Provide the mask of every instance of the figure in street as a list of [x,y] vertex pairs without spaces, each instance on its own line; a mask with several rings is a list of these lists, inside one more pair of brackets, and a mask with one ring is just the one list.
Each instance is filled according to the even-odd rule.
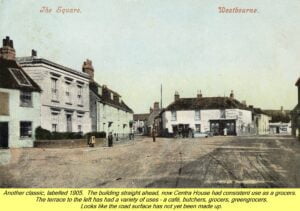
[[152,134],[153,142],[157,141],[156,140],[156,131],[154,125],[152,129]]

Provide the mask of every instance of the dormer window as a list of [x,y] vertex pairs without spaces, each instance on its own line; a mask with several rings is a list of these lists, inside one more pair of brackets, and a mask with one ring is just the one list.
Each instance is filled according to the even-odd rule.
[[26,86],[32,86],[31,84],[25,75],[20,69],[14,68],[9,68],[9,70],[19,85]]

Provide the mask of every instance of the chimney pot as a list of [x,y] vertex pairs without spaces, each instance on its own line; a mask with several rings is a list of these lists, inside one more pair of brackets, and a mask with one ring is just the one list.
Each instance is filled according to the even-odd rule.
[[3,41],[3,45],[1,49],[0,47],[0,58],[7,60],[15,60],[15,49],[13,47],[13,42],[14,41],[10,40],[9,36],[6,36],[5,40],[4,38]]
[[174,97],[175,102],[176,101],[180,99],[180,95],[179,95],[178,91],[176,91]]
[[202,94],[200,89],[197,94],[197,98],[202,98]]
[[154,102],[154,104],[153,108],[155,111],[159,110],[159,103],[158,102]]
[[92,65],[92,61],[88,59],[83,63],[82,70],[83,72],[87,73],[92,81],[94,80],[94,69]]
[[233,90],[231,90],[230,97],[232,99],[234,99],[234,94]]
[[33,49],[32,50],[31,55],[32,57],[36,57],[37,55],[37,51]]

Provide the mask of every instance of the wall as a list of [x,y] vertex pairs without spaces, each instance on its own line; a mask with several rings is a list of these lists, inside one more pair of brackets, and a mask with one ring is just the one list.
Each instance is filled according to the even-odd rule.
[[[89,109],[90,109],[89,92],[89,79],[82,76],[71,73],[64,70],[60,69],[47,65],[40,63],[42,64],[30,64],[22,65],[23,68],[30,76],[41,88],[43,91],[41,97],[42,112],[41,121],[41,126],[46,129],[52,131],[52,124],[57,123],[59,132],[67,132],[67,126],[66,115],[68,111],[73,111],[70,113],[72,116],[72,132],[79,132],[78,125],[82,125],[82,132],[86,133],[91,131],[91,121]],[[51,78],[56,77],[58,81],[57,80],[58,96],[58,102],[53,100],[52,93],[52,85]],[[69,81],[65,78],[71,78],[70,84],[71,104],[67,104],[68,100],[66,94],[66,87],[67,89],[66,81]],[[83,83],[82,87],[82,105],[78,105],[80,104],[77,97],[78,95],[78,86],[77,88],[78,81]],[[52,114],[54,108],[59,113],[57,118],[54,118]],[[84,115],[81,119],[77,117],[82,114]],[[60,77],[54,76],[53,73],[60,75]]]
[[263,135],[271,133],[270,132],[269,122],[271,119],[272,118],[268,116],[263,114],[260,114],[258,121],[258,126],[257,131],[258,129],[257,133],[260,135]]
[[[32,92],[32,99],[33,107],[20,107],[20,91],[11,89],[4,89],[0,88],[0,92],[4,92],[9,94],[9,112],[10,110],[9,116],[0,116],[0,122],[9,122],[9,148],[28,147],[33,147],[33,143],[35,139],[35,128],[40,126],[40,116],[41,112],[40,107],[40,93],[36,92]],[[32,121],[32,138],[20,138],[20,121]]]

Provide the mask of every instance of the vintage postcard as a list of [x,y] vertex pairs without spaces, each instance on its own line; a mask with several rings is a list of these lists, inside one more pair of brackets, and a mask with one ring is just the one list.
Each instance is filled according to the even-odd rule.
[[[114,200],[124,191],[129,191],[133,199],[121,201],[132,204],[116,207],[112,204],[109,208],[175,208],[174,204],[160,207],[159,203],[168,202],[177,203],[187,209],[209,208],[205,204],[225,202],[234,204],[244,202],[232,197],[240,192],[260,188],[271,196],[274,188],[285,188],[280,192],[273,191],[274,196],[296,197],[300,184],[300,0],[294,0],[91,0],[0,0],[0,187],[4,197],[15,195],[26,195],[35,196],[35,203],[42,203],[45,196],[84,195],[91,197],[97,195],[114,196]],[[204,199],[193,207],[180,198],[196,194],[222,196],[222,200]],[[155,204],[151,207],[142,204],[138,207],[139,198],[134,197],[144,195],[178,195],[178,199],[151,198],[147,202]],[[94,204],[79,204],[78,209],[99,208],[100,199],[95,199]],[[253,192],[260,197],[254,202],[266,202],[258,192]],[[52,198],[44,202],[69,202]],[[214,204],[214,209],[220,209],[219,204]],[[172,192],[158,192],[165,189]],[[25,188],[23,194],[18,189]],[[217,187],[219,192],[212,192]]]

